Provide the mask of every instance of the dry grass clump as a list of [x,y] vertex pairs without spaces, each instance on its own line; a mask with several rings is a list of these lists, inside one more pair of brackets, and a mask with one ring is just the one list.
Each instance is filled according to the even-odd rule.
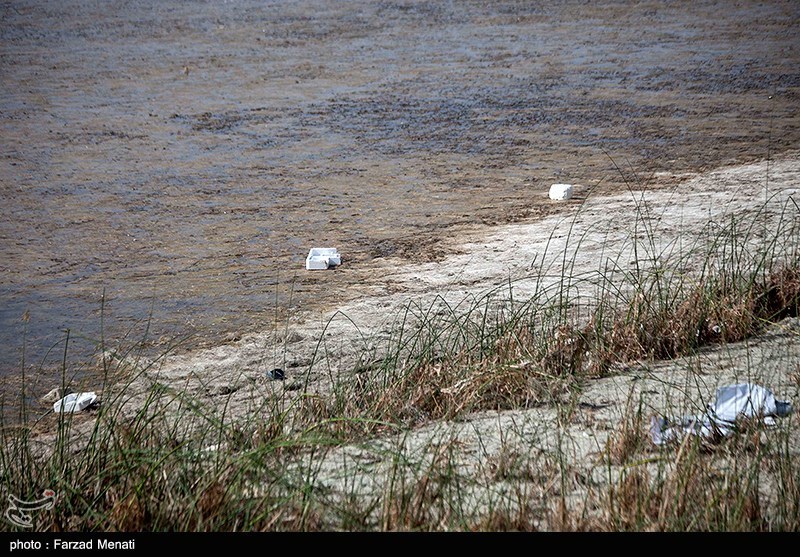
[[[501,288],[453,306],[440,297],[427,307],[411,302],[400,313],[387,341],[353,369],[330,376],[330,391],[303,390],[284,401],[268,398],[246,418],[234,420],[207,410],[193,392],[176,392],[154,382],[135,415],[122,414],[124,385],[112,390],[90,419],[61,415],[48,418],[54,431],[43,449],[25,411],[16,427],[0,427],[0,471],[7,491],[32,500],[46,488],[58,493],[54,510],[36,515],[38,530],[307,530],[338,529],[425,530],[465,529],[762,530],[800,528],[800,469],[789,442],[768,441],[756,424],[711,447],[691,437],[681,446],[655,451],[644,436],[646,416],[631,395],[624,419],[605,445],[603,465],[621,472],[605,492],[571,470],[568,454],[558,453],[553,474],[544,479],[523,454],[508,448],[486,464],[484,483],[509,485],[517,497],[513,505],[488,507],[477,517],[464,494],[470,487],[459,470],[455,444],[432,447],[422,462],[396,456],[396,467],[382,494],[365,498],[355,489],[344,497],[333,497],[317,481],[328,448],[483,410],[512,410],[544,404],[564,405],[588,379],[608,376],[617,364],[645,358],[676,358],[709,343],[733,342],[757,333],[769,322],[797,314],[800,285],[797,219],[784,218],[765,237],[755,237],[756,224],[738,222],[705,237],[708,242],[672,259],[655,249],[654,233],[645,231],[642,262],[631,271],[616,263],[598,275],[573,277],[567,264],[560,282],[521,302]],[[144,371],[134,366],[106,378],[133,382]],[[590,487],[581,510],[572,507],[569,492]],[[577,286],[595,285],[595,296],[575,295]],[[101,359],[104,370],[125,361]],[[542,502],[554,498],[558,501],[555,510]]]
[[778,431],[755,419],[741,421],[733,434],[722,438],[708,439],[690,435],[675,443],[659,448],[646,441],[641,408],[630,395],[625,414],[606,444],[607,462],[617,467],[619,475],[604,489],[591,493],[586,502],[594,511],[588,515],[573,508],[555,523],[562,529],[661,531],[739,531],[796,530],[799,525],[800,469],[793,454],[791,424]]

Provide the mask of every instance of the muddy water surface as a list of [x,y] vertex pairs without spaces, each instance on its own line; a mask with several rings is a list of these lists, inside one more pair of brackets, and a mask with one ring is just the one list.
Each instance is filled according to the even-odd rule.
[[[312,310],[368,292],[377,258],[438,258],[442,252],[437,240],[470,225],[532,218],[556,209],[546,196],[551,182],[572,182],[610,192],[656,171],[680,174],[771,156],[797,146],[800,135],[800,5],[796,2],[294,2],[217,1],[47,2],[13,0],[0,6],[0,185],[3,207],[0,241],[0,376],[17,377],[24,357],[30,369],[57,374],[68,328],[76,361],[89,356],[101,336],[113,345],[146,338],[154,353],[175,336],[188,336],[186,348],[273,326],[288,311]],[[345,263],[334,272],[306,273],[302,263],[311,246],[338,246]]]

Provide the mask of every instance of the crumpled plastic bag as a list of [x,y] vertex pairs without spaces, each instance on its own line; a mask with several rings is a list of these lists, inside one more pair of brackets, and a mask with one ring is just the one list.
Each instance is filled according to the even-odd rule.
[[98,397],[95,392],[83,392],[79,393],[71,393],[54,403],[53,408],[54,412],[58,413],[59,412],[72,413],[80,411],[94,404]]
[[746,418],[760,418],[768,425],[774,425],[774,417],[784,417],[792,412],[791,402],[776,400],[773,392],[763,386],[747,383],[718,387],[715,402],[709,405],[706,413],[699,416],[688,416],[676,419],[655,416],[651,418],[650,432],[653,443],[659,445],[690,435],[695,435],[707,438],[714,438],[727,435],[734,431],[737,419]]

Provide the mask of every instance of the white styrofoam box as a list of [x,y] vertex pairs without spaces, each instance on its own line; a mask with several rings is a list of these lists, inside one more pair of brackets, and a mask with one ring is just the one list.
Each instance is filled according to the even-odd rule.
[[329,266],[335,266],[341,264],[341,256],[336,248],[312,248],[309,253],[306,260],[306,270],[323,270],[329,268]]
[[549,198],[555,200],[566,200],[571,198],[573,193],[573,186],[570,184],[554,184],[550,187],[549,194]]

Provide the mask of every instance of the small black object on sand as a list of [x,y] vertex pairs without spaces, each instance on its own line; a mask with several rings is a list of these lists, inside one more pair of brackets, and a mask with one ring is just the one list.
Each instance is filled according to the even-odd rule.
[[284,380],[285,378],[284,372],[283,370],[279,368],[275,368],[267,373],[268,378],[275,380]]

